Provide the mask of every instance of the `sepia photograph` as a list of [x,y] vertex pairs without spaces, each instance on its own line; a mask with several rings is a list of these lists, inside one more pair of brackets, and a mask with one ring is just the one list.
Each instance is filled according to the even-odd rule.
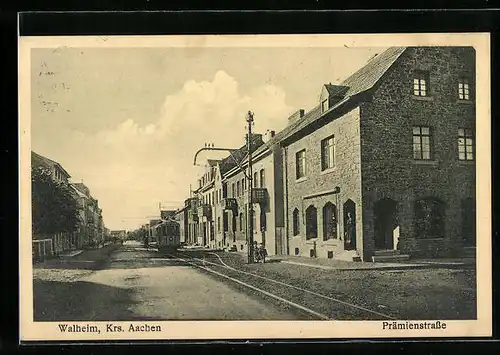
[[21,338],[26,340],[203,339],[317,337],[325,338],[479,336],[491,335],[491,243],[489,35],[473,34],[212,36],[20,37],[20,176]]

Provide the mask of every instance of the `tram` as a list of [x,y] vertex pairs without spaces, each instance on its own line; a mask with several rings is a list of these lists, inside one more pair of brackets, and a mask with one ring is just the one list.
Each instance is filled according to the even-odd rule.
[[163,251],[170,251],[175,250],[180,247],[180,232],[179,223],[174,220],[164,220],[155,227],[158,246],[158,250]]

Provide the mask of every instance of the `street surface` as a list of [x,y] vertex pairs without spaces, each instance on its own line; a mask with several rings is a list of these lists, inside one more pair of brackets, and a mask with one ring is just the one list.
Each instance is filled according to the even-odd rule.
[[244,256],[239,253],[213,252],[205,250],[187,249],[165,253],[152,249],[146,250],[139,242],[129,241],[122,246],[113,244],[98,251],[88,251],[68,260],[47,262],[34,267],[34,303],[35,321],[66,321],[189,320],[317,320],[326,319],[349,320],[432,319],[475,319],[476,313],[475,268],[441,268],[386,270],[369,270],[370,263],[352,263],[348,266],[358,265],[360,270],[341,270],[345,265],[337,263],[337,269],[327,270],[283,263],[246,264]]
[[[81,262],[81,269],[43,269],[35,270],[35,291],[40,297],[35,297],[35,320],[178,320],[235,320],[296,319],[297,315],[236,290],[223,283],[174,258],[160,257],[156,251],[147,251],[137,242],[129,241],[121,248],[113,253],[105,268],[101,270],[84,270],[87,263]],[[46,299],[37,304],[36,299]],[[46,296],[59,295],[54,299]]]

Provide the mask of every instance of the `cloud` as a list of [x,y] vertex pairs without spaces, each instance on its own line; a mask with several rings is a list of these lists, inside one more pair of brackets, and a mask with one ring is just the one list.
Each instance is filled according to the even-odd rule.
[[[182,201],[189,192],[189,182],[194,183],[201,169],[193,167],[193,154],[207,142],[213,142],[216,146],[234,148],[244,144],[245,128],[245,116],[249,109],[255,113],[255,132],[263,133],[268,129],[281,130],[286,123],[287,117],[295,109],[287,105],[285,92],[281,88],[271,85],[263,85],[243,95],[239,92],[238,82],[224,71],[218,71],[211,81],[186,81],[181,90],[166,97],[157,121],[144,126],[139,125],[131,119],[127,119],[115,127],[90,136],[74,131],[67,135],[69,139],[66,145],[73,158],[70,164],[74,175],[83,178],[100,202],[106,223],[112,228],[133,228],[140,222],[140,218],[156,214],[159,201]],[[217,155],[205,154],[200,159],[205,159]]]

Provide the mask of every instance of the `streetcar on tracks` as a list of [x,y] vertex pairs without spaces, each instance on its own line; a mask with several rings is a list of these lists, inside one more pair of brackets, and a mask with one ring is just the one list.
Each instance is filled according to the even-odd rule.
[[164,220],[155,227],[156,236],[158,248],[159,251],[173,251],[177,250],[180,246],[180,227],[178,222],[169,218],[168,220]]

